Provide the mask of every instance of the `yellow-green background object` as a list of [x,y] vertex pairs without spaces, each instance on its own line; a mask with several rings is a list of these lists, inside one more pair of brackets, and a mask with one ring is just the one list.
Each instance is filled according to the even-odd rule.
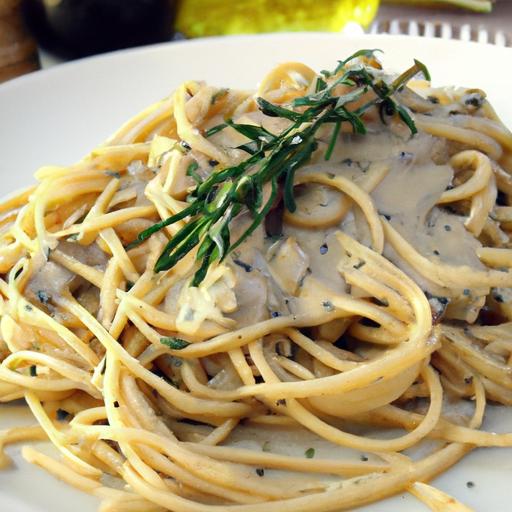
[[189,37],[198,37],[218,35],[285,31],[339,31],[350,21],[356,22],[365,27],[374,19],[380,0],[241,0],[237,1],[207,0],[181,0],[177,20],[177,30]]

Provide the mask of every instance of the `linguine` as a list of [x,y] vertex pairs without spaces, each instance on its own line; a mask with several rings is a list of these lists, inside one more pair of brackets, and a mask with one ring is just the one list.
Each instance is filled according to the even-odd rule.
[[[26,400],[38,424],[0,432],[0,445],[48,438],[60,453],[58,460],[26,445],[22,455],[73,486],[100,497],[103,511],[160,510],[188,511],[227,510],[245,512],[345,510],[408,490],[435,510],[465,511],[467,507],[424,483],[449,468],[475,447],[512,446],[512,435],[481,431],[487,400],[508,406],[512,403],[511,250],[512,137],[479,89],[433,88],[427,80],[408,81],[422,68],[419,64],[399,82],[385,74],[371,52],[362,53],[319,75],[299,62],[280,65],[263,79],[257,92],[220,89],[201,82],[186,82],[171,95],[130,120],[103,145],[71,167],[42,167],[36,174],[39,183],[0,204],[0,333],[0,401]],[[307,435],[339,455],[326,457],[305,444],[300,454],[286,454],[266,438]],[[453,404],[473,403],[471,414],[453,412]],[[424,446],[420,457],[409,450]],[[0,465],[10,463],[2,452]]]

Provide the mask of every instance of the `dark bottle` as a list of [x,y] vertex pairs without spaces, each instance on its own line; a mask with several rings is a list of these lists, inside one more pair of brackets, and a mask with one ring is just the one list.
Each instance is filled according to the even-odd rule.
[[24,0],[22,5],[25,21],[41,46],[54,53],[65,58],[76,58],[123,48],[138,46],[170,40],[174,31],[174,23],[177,0]]

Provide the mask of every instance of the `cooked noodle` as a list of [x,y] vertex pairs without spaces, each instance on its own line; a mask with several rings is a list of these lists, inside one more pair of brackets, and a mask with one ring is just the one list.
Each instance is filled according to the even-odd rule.
[[[23,456],[71,485],[100,497],[103,511],[164,510],[187,512],[210,510],[304,512],[348,509],[407,490],[434,508],[449,502],[453,510],[470,510],[425,484],[477,446],[512,446],[512,435],[481,431],[487,400],[512,405],[512,252],[510,241],[512,230],[512,137],[479,90],[436,89],[420,81],[396,94],[414,117],[419,133],[411,137],[395,113],[383,124],[374,108],[364,114],[369,133],[357,136],[343,124],[329,161],[323,158],[333,127],[327,124],[318,133],[318,149],[294,177],[297,210],[283,212],[277,199],[264,223],[222,262],[213,264],[198,287],[188,285],[197,267],[194,251],[185,254],[172,269],[157,274],[153,268],[166,243],[191,221],[188,217],[168,226],[138,246],[129,245],[141,231],[183,210],[195,183],[190,166],[201,178],[244,160],[247,137],[228,127],[208,137],[206,131],[229,118],[279,134],[289,121],[264,115],[254,100],[259,95],[276,105],[289,106],[292,99],[314,92],[320,77],[301,63],[282,64],[263,79],[258,93],[219,89],[200,82],[185,82],[172,96],[146,109],[80,162],[68,167],[44,167],[37,172],[38,185],[12,196],[1,205],[0,290],[0,402],[25,399],[39,425],[0,432],[0,449],[10,443],[48,438],[59,452],[59,460],[24,446]],[[303,436],[320,444],[343,447],[342,456],[321,456],[305,445],[291,455],[265,440],[277,435]],[[244,232],[252,220],[247,213],[232,219],[232,234]],[[473,402],[473,415],[452,417],[453,403]],[[417,458],[401,452],[420,446],[429,439],[430,452]],[[107,474],[128,484],[124,490],[102,478]],[[2,450],[0,466],[9,464]],[[277,221],[277,233],[268,226]]]

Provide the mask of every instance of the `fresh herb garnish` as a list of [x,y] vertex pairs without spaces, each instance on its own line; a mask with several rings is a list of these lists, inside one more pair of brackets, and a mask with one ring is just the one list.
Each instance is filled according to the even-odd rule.
[[201,184],[203,180],[196,171],[199,167],[199,165],[196,161],[192,161],[189,165],[186,172],[187,176],[192,177],[198,186]]
[[[372,58],[377,50],[361,50],[340,62],[333,72],[322,72],[325,78],[317,78],[316,91],[312,94],[294,99],[288,108],[273,104],[261,97],[256,100],[260,111],[267,116],[288,119],[291,125],[277,136],[260,126],[237,124],[230,119],[205,131],[204,135],[208,137],[229,126],[248,138],[249,142],[239,147],[249,154],[247,159],[233,166],[215,171],[207,178],[198,183],[187,199],[191,204],[181,212],[166,219],[143,231],[129,247],[139,244],[164,227],[189,217],[188,223],[178,231],[167,244],[155,265],[155,272],[168,270],[175,266],[185,255],[197,248],[196,259],[198,267],[191,281],[191,286],[198,286],[203,280],[211,264],[221,261],[248,238],[264,220],[278,196],[278,188],[282,189],[284,206],[291,212],[295,211],[294,176],[298,168],[307,163],[318,146],[316,135],[321,126],[330,124],[335,125],[324,158],[330,159],[342,123],[349,123],[354,133],[366,134],[363,114],[372,107],[398,115],[414,135],[417,130],[408,110],[394,99],[394,94],[402,89],[408,81],[419,73],[430,79],[428,69],[419,61],[390,83],[384,81],[379,70],[363,63],[348,67],[348,63],[358,57]],[[252,215],[252,222],[237,240],[231,242],[230,222],[238,215],[248,210]],[[375,97],[352,110],[348,107],[372,90]],[[340,86],[351,87],[348,93],[336,96],[335,91]],[[194,176],[195,168],[189,167],[187,174]],[[270,187],[264,196],[264,186]],[[182,141],[186,150],[191,147]],[[329,83],[325,80],[334,77]]]
[[180,338],[174,337],[161,337],[160,342],[165,345],[174,350],[181,350],[187,347],[190,343]]
[[36,365],[31,365],[29,369],[30,375],[32,377],[36,377],[37,375],[37,369]]

